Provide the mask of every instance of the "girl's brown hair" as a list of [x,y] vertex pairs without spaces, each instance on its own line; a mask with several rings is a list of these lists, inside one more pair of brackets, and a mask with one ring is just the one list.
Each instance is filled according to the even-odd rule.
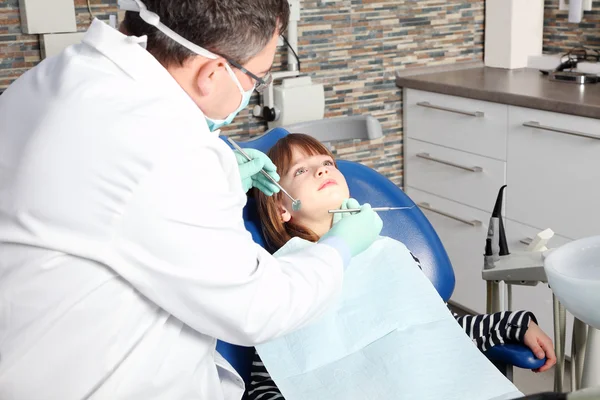
[[[254,190],[254,194],[257,200],[259,217],[261,221],[263,234],[272,251],[276,251],[294,237],[299,237],[308,241],[315,242],[319,240],[319,236],[311,230],[299,224],[295,223],[293,219],[286,223],[282,221],[280,209],[278,205],[282,202],[283,193],[278,193],[270,197],[267,196],[258,190]],[[333,154],[320,142],[316,139],[305,134],[292,133],[282,138],[267,152],[269,157],[277,167],[277,172],[282,176],[286,174],[291,166],[293,149],[296,149],[308,155],[328,155],[335,161]]]

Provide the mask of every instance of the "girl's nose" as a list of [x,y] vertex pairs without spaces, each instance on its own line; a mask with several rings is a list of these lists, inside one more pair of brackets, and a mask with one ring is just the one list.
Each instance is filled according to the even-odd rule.
[[317,176],[320,177],[324,175],[322,174],[327,174],[328,172],[327,168],[325,166],[321,166],[317,171]]

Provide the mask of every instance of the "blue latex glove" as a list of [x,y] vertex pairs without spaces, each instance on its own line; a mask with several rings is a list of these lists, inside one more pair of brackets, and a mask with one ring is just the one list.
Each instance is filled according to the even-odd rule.
[[347,216],[343,218],[330,229],[326,234],[321,237],[320,241],[333,237],[341,239],[348,245],[351,255],[354,256],[367,249],[378,237],[383,227],[383,222],[376,212],[372,210],[370,205],[367,203],[360,207],[361,211],[353,215]]
[[276,171],[276,167],[266,154],[260,151],[253,149],[243,149],[252,160],[248,161],[240,152],[234,150],[240,173],[243,188],[245,193],[253,187],[262,191],[265,195],[270,196],[280,191],[279,187],[274,184],[260,172],[263,169],[278,182],[280,178]]
[[[341,206],[340,209],[356,209],[360,208],[360,204],[359,203],[356,199],[350,198],[345,200],[344,201]],[[356,213],[351,213],[347,212],[349,213],[335,213],[333,216],[333,220],[332,224],[335,224],[344,218]]]

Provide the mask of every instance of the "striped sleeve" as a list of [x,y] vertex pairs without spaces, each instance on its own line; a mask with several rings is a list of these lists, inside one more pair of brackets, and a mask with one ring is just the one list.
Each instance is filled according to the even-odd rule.
[[250,383],[248,390],[248,400],[280,400],[285,399],[271,378],[257,352],[255,351],[251,370]]
[[538,322],[532,312],[520,310],[522,311],[510,311],[498,312],[493,314],[473,315],[460,316],[455,313],[452,314],[456,320],[465,332],[482,352],[484,352],[494,346],[501,344],[513,342],[522,343],[530,321]]
[[[496,345],[512,342],[523,343],[525,334],[528,328],[530,320],[537,323],[535,316],[530,311],[506,311],[493,314],[474,315],[460,316],[454,312],[453,315],[455,319],[479,349],[483,352]],[[415,255],[411,253],[412,257],[419,268],[422,269],[421,263]]]

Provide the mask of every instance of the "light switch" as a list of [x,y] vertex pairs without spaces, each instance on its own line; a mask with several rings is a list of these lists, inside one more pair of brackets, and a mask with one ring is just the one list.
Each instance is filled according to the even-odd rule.
[[[559,0],[559,10],[569,11],[569,0]],[[592,0],[583,0],[583,10],[586,11],[591,11],[592,9]]]
[[75,33],[47,34],[43,35],[41,43],[42,58],[46,58],[57,54],[64,50],[67,47],[73,44],[80,43],[84,36],[86,32],[77,32]]
[[299,21],[300,19],[300,0],[288,0],[288,1],[290,8],[290,20],[295,21]]
[[27,34],[38,34],[68,32],[77,32],[74,1],[75,0],[19,0],[22,31]]
[[568,0],[559,0],[559,10],[564,11],[564,10],[568,10],[570,8],[568,7],[569,3]]

